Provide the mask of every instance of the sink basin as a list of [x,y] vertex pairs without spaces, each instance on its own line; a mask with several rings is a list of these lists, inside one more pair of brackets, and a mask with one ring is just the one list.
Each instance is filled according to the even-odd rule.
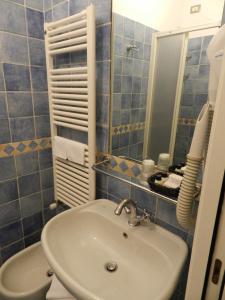
[[117,205],[108,200],[91,201],[86,204],[62,213],[51,220],[45,227],[42,234],[42,245],[48,261],[60,281],[70,293],[80,300],[151,300],[169,300],[175,288],[187,254],[187,246],[179,237],[152,223],[147,223],[133,228],[128,226],[128,216],[123,212],[120,217],[113,214]]

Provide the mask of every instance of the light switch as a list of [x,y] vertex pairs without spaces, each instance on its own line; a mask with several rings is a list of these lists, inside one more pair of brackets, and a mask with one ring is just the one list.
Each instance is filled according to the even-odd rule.
[[191,14],[198,13],[199,13],[201,9],[201,5],[200,4],[198,5],[194,5],[190,7],[190,12]]

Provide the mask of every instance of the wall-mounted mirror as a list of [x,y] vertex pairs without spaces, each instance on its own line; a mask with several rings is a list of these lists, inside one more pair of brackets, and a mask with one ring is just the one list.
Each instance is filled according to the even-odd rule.
[[146,0],[113,0],[112,60],[112,85],[110,151],[113,155],[126,157],[138,160],[145,158],[150,158],[157,161],[159,153],[170,153],[172,164],[184,161],[189,149],[197,117],[203,105],[207,101],[209,70],[209,65],[206,53],[209,42],[220,26],[224,4],[224,0]]

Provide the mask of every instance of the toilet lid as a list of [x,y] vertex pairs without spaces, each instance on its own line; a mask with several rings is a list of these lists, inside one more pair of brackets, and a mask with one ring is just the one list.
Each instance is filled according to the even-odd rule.
[[46,296],[46,299],[49,300],[58,300],[56,299],[63,300],[76,300],[64,287],[56,277],[54,274],[50,288]]

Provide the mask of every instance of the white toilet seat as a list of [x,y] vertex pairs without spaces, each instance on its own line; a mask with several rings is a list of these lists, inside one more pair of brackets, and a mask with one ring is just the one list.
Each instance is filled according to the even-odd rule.
[[54,274],[50,288],[46,296],[46,299],[49,300],[76,300],[76,298],[75,298],[67,291],[56,277]]

